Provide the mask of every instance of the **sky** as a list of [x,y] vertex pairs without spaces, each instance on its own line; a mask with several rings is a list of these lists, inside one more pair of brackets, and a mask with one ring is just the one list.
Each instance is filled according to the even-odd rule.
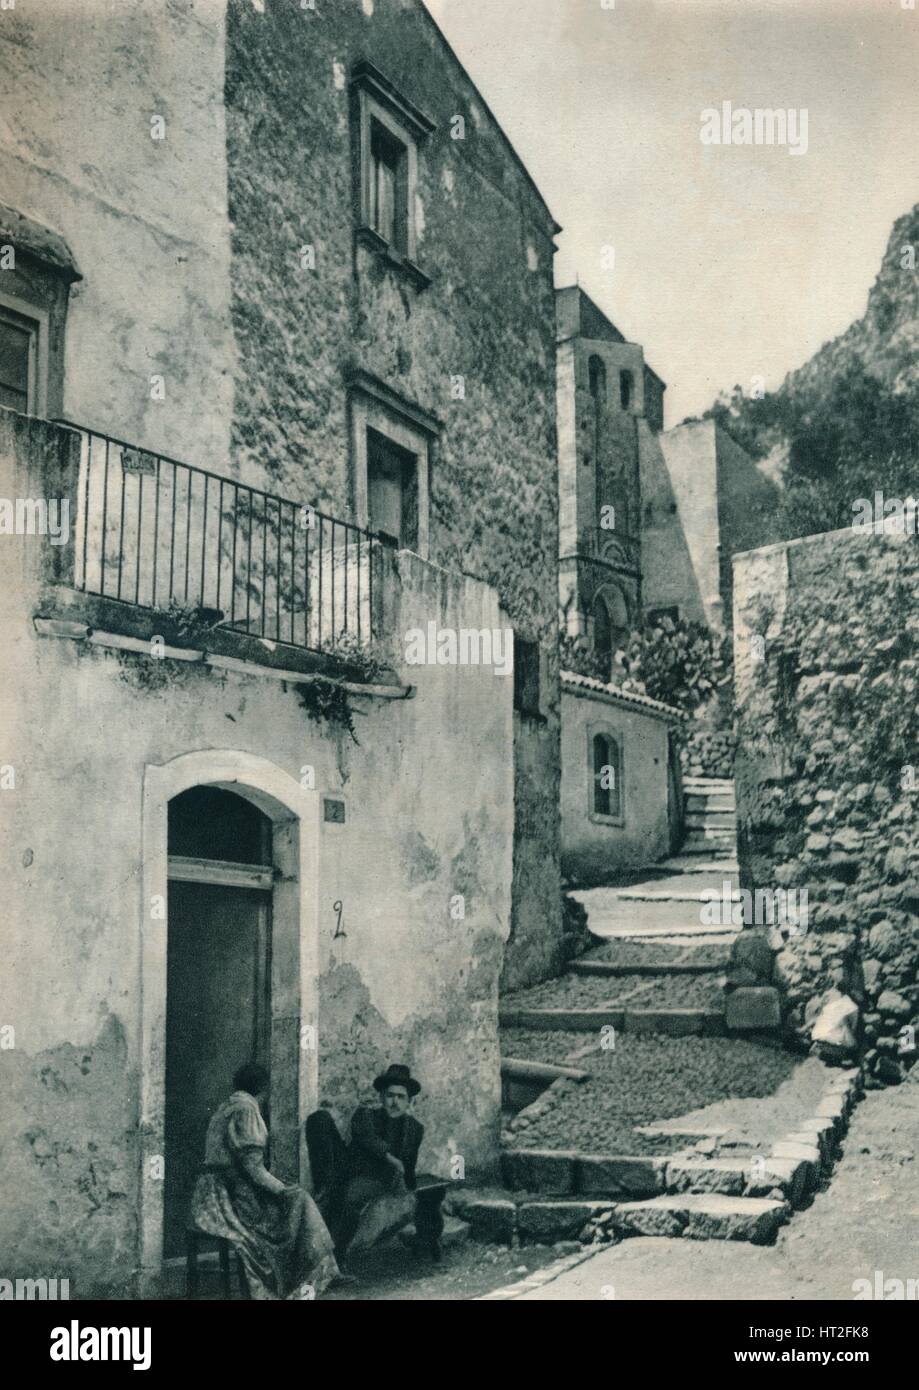
[[[580,283],[630,340],[643,344],[647,362],[667,381],[666,426],[706,409],[720,392],[740,383],[748,392],[760,377],[769,390],[863,312],[895,219],[919,202],[919,0],[829,0],[614,0],[512,0],[424,0],[523,160],[564,232],[557,238],[556,284]],[[807,110],[807,152],[795,155],[779,145],[702,143],[702,112],[728,101],[735,107]]]

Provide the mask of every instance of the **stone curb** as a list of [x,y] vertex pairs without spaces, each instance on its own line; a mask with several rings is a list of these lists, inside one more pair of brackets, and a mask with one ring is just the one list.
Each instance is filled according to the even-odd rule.
[[551,1282],[561,1274],[591,1258],[596,1252],[595,1247],[586,1247],[583,1251],[565,1256],[537,1271],[523,1280],[476,1297],[473,1301],[504,1301],[517,1298],[526,1293],[541,1287]]
[[683,964],[670,963],[650,964],[617,965],[609,962],[576,960],[569,963],[567,970],[568,975],[585,976],[602,976],[619,977],[642,976],[701,975],[705,974],[720,975],[725,973],[729,962],[726,955],[721,963],[711,965],[687,963]]
[[694,1035],[721,1036],[727,1031],[723,1012],[701,1009],[630,1009],[613,1007],[585,1009],[503,1009],[499,1011],[499,1027],[516,1028],[534,1031],[574,1031],[591,1032],[606,1026],[637,1034],[657,1033],[673,1037]]

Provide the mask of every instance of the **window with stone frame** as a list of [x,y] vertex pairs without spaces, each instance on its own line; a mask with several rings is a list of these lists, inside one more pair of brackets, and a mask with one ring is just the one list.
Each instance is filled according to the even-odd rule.
[[408,254],[408,237],[410,214],[408,198],[408,147],[375,119],[371,119],[370,152],[370,201],[369,214],[370,226],[387,244],[403,256]]
[[408,100],[371,63],[361,61],[352,72],[356,153],[357,235],[359,241],[405,271],[420,289],[430,282],[417,263],[418,222],[417,213],[419,147],[435,127],[433,122]]
[[0,204],[0,405],[21,413],[55,418],[63,413],[64,335],[71,283],[82,278],[69,248],[57,233],[8,205]]
[[23,414],[34,413],[36,408],[36,380],[39,325],[37,321],[0,306],[0,404]]
[[369,528],[387,538],[399,548],[417,549],[418,537],[418,456],[372,428],[367,429],[367,476]]
[[442,427],[439,420],[381,380],[354,368],[347,373],[351,430],[351,455],[355,520],[358,525],[383,536],[393,544],[427,558],[429,539],[429,483],[432,453]]

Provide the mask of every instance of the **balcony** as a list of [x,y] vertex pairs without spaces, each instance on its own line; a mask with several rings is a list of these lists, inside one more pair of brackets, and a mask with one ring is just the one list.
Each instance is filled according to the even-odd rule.
[[321,655],[337,649],[345,639],[362,647],[379,633],[381,540],[371,532],[300,503],[136,447],[109,436],[68,424],[79,436],[79,474],[76,492],[73,588],[116,604],[157,611],[172,626],[192,621],[256,638],[261,642]]
[[[22,527],[23,543],[0,546],[0,611],[6,618],[27,609],[39,634],[72,638],[149,654],[154,636],[163,640],[155,654],[232,669],[242,667],[301,683],[322,674],[388,698],[404,698],[410,688],[399,684],[392,641],[405,597],[405,575],[420,580],[415,558],[399,552],[385,538],[311,506],[137,447],[94,430],[0,409],[0,464],[6,531]],[[41,518],[65,518],[46,527]]]

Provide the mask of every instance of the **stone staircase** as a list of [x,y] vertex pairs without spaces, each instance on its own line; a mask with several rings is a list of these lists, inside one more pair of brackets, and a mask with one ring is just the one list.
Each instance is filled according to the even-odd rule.
[[719,850],[736,852],[736,810],[733,780],[698,777],[686,777],[684,781],[684,811],[686,835],[683,847],[684,854],[706,854]]
[[763,1153],[739,1144],[733,1153],[717,1154],[718,1130],[711,1130],[712,1138],[670,1155],[626,1156],[580,1152],[575,1150],[506,1148],[501,1156],[505,1192],[468,1193],[457,1200],[457,1210],[476,1238],[523,1243],[569,1241],[592,1245],[635,1235],[747,1241],[756,1244],[770,1243],[794,1211],[808,1204],[815,1190],[831,1171],[852,1111],[864,1089],[858,1070],[833,1073],[812,1115],[797,1120],[795,1130],[772,1142]]
[[[720,986],[730,947],[740,928],[730,918],[738,893],[733,782],[689,777],[685,783],[687,836],[680,854],[640,870],[628,884],[575,891],[569,895],[586,908],[590,933],[611,947],[570,963],[564,978],[502,1001],[501,1029],[584,1034],[585,1046],[564,1059],[566,1066],[531,1063],[518,1056],[504,1058],[509,1094],[535,1096],[521,1113],[535,1120],[552,1105],[560,1087],[571,1089],[589,1079],[591,1038],[607,1024],[625,1033],[713,1036],[727,1032],[723,1004],[699,1004],[707,987]],[[502,1152],[502,1176],[506,1190],[462,1212],[473,1228],[513,1230],[521,1241],[558,1240],[654,1235],[769,1242],[793,1209],[807,1199],[829,1162],[856,1091],[856,1077],[847,1074],[826,1114],[808,1135],[793,1135],[794,1143],[759,1153],[739,1146],[722,1152],[718,1136],[699,1145],[699,1131],[686,1132],[686,1148],[667,1154],[620,1155],[564,1149],[524,1148],[516,1120]],[[590,981],[590,1002],[579,1006],[576,980]],[[597,977],[609,980],[605,992]]]

